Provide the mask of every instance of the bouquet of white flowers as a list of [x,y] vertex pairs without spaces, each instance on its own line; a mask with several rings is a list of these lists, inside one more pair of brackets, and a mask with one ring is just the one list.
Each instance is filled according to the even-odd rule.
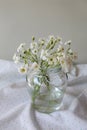
[[42,39],[40,38],[37,43],[35,40],[35,37],[32,37],[32,42],[30,44],[29,48],[26,49],[25,45],[26,45],[25,43],[19,44],[21,45],[17,48],[17,52],[14,54],[13,59],[15,63],[22,63],[22,65],[19,69],[18,67],[19,72],[24,73],[25,73],[30,69],[32,70],[37,69],[35,70],[41,69],[43,73],[44,72],[45,72],[47,68],[52,67],[59,66],[60,68],[60,65],[62,69],[65,73],[69,73],[71,70],[72,66],[74,62],[77,58],[77,56],[76,52],[73,51],[71,47],[71,41],[68,41],[64,43],[62,42],[62,38],[59,37],[49,36],[48,39]]

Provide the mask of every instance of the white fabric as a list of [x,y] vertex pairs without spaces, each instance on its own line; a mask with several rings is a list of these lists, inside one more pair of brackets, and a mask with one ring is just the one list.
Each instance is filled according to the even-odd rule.
[[87,64],[79,65],[78,64],[79,72],[78,77],[74,77],[72,76],[70,77],[66,93],[64,99],[64,108],[63,108],[59,111],[54,112],[50,114],[46,114],[40,113],[33,109],[31,105],[31,101],[27,90],[27,85],[25,80],[25,76],[19,74],[17,71],[16,65],[12,62],[8,61],[0,60],[0,130],[87,130]]

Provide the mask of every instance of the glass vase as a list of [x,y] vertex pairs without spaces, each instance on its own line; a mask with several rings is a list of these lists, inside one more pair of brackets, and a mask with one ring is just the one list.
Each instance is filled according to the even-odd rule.
[[61,68],[57,68],[58,67],[54,68],[51,68],[47,69],[46,73],[45,74],[41,73],[41,70],[35,71],[37,70],[30,71],[27,73],[26,80],[27,80],[29,93],[31,94],[32,99],[32,103],[33,107],[39,111],[40,112],[46,113],[50,113],[56,111],[60,109],[62,105],[62,102],[66,88],[67,84],[66,76],[63,72]]

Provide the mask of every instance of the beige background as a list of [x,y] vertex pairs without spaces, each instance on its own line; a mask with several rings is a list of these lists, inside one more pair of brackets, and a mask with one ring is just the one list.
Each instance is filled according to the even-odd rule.
[[50,34],[57,35],[63,37],[63,41],[70,40],[72,40],[73,48],[77,50],[78,52],[79,57],[78,62],[81,63],[87,63],[87,55],[86,57],[87,51],[87,0],[0,0],[0,59],[3,59],[12,60],[12,57],[18,45],[22,42],[27,42],[25,43],[31,42],[31,38],[33,35],[37,37],[37,39],[40,37],[46,37]]

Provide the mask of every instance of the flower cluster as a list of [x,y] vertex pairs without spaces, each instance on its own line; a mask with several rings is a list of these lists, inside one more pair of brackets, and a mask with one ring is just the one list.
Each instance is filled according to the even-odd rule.
[[33,70],[37,70],[40,69],[46,71],[47,68],[52,67],[61,66],[64,72],[66,73],[70,72],[70,70],[74,62],[77,58],[77,55],[75,51],[74,53],[71,47],[71,41],[68,41],[64,43],[62,42],[62,38],[59,37],[49,36],[48,39],[39,39],[37,43],[35,40],[35,37],[32,38],[32,42],[30,44],[29,48],[26,49],[26,44],[24,43],[20,44],[20,46],[18,47],[16,52],[13,57],[14,62],[18,64],[18,63],[22,63],[22,65],[18,70],[23,73],[26,73],[29,69]]

